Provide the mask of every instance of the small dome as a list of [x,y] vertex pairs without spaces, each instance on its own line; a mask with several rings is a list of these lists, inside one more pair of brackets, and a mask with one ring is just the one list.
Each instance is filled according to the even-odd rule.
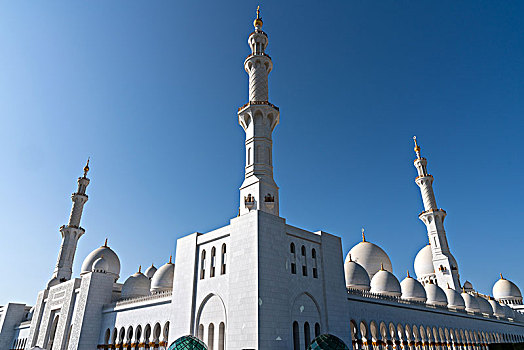
[[430,305],[434,305],[445,306],[447,305],[447,297],[444,291],[437,285],[431,282],[425,285],[425,288],[427,299],[426,303]]
[[371,280],[375,274],[380,270],[382,264],[385,271],[393,272],[392,265],[390,260],[388,256],[383,249],[376,245],[367,241],[363,240],[363,241],[354,246],[349,252],[346,258],[346,263],[349,259],[349,255],[356,262],[362,266],[367,272]]
[[169,346],[168,350],[187,350],[191,349],[198,350],[207,350],[205,343],[196,337],[189,335],[178,338]]
[[402,294],[402,299],[409,300],[424,302],[426,301],[426,293],[424,288],[420,282],[409,276],[409,271],[407,277],[400,283]]
[[478,295],[477,296],[476,298],[479,305],[480,311],[481,313],[489,315],[493,315],[493,309],[491,305],[488,301],[488,300]]
[[149,278],[150,279],[152,279],[153,276],[157,270],[157,268],[152,264],[151,266],[147,268],[145,272],[145,276]]
[[505,315],[504,309],[502,307],[496,300],[490,299],[488,301],[492,308],[493,312],[494,315],[500,317],[504,317]]
[[96,259],[92,265],[92,272],[105,273],[108,271],[109,267],[109,265],[102,255],[100,258]]
[[468,292],[473,292],[474,290],[472,283],[468,281],[466,281],[463,286],[464,290]]
[[476,297],[468,293],[464,292],[461,295],[464,300],[465,306],[466,311],[473,312],[480,312],[480,307]]
[[421,279],[428,275],[434,275],[434,270],[431,246],[428,244],[422,248],[417,254],[415,258],[414,264],[414,268],[417,279]]
[[175,265],[171,261],[170,257],[170,261],[162,266],[156,271],[151,280],[151,291],[152,293],[164,291],[168,290],[172,290],[173,286],[173,282],[174,270]]
[[492,290],[494,298],[498,301],[504,300],[511,301],[522,301],[522,295],[518,287],[512,282],[502,277],[501,273],[501,278],[495,283]]
[[331,334],[321,334],[313,340],[306,350],[334,350],[347,350],[349,349],[343,341],[337,337]]
[[120,268],[120,262],[118,257],[116,253],[112,249],[107,246],[107,239],[105,244],[91,252],[84,260],[81,269],[80,275],[87,273],[92,271],[93,263],[99,258],[103,256],[108,265],[106,272],[115,276],[115,281],[119,278]]
[[464,300],[461,295],[460,293],[453,289],[448,286],[444,291],[446,295],[447,300],[448,308],[460,310],[464,310],[465,309],[465,305]]
[[148,277],[141,273],[141,269],[139,267],[139,271],[131,276],[123,283],[121,294],[122,298],[131,298],[150,295],[150,286],[151,282]]
[[382,269],[375,274],[371,280],[370,287],[371,285],[371,292],[390,296],[401,296],[401,288],[399,283],[395,276],[390,272],[386,270]]
[[348,253],[349,260],[345,262],[344,267],[346,286],[347,288],[351,288],[356,289],[370,291],[370,280],[368,275],[365,269],[359,264],[352,260],[350,255]]

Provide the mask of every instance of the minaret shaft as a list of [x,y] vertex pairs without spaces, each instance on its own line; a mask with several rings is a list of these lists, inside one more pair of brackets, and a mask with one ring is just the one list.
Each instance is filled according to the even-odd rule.
[[49,287],[71,279],[72,273],[72,268],[77,245],[79,238],[86,232],[80,225],[84,205],[87,201],[88,197],[85,192],[90,181],[86,176],[89,170],[88,163],[84,169],[84,176],[78,178],[78,187],[77,192],[73,193],[71,198],[73,203],[68,225],[60,226],[60,232],[62,236],[62,240],[55,268],[51,279],[48,283],[48,287]]
[[245,178],[240,188],[240,200],[239,215],[245,214],[252,210],[261,210],[279,216],[278,193],[278,187],[273,179],[272,152],[273,145],[272,138],[272,133],[279,121],[279,111],[277,107],[268,102],[268,76],[272,69],[272,60],[265,52],[268,44],[268,36],[261,29],[263,23],[257,10],[257,17],[254,22],[255,30],[248,38],[248,43],[251,49],[251,53],[244,62],[244,67],[249,76],[249,102],[238,110],[239,123],[246,133],[245,146],[246,157],[245,170]]
[[426,225],[430,245],[432,250],[433,264],[438,284],[441,288],[445,288],[449,287],[459,291],[461,287],[460,283],[457,263],[450,251],[444,226],[444,221],[446,214],[444,210],[437,207],[435,196],[432,185],[434,178],[427,171],[427,160],[420,156],[420,149],[414,137],[415,143],[415,150],[417,157],[414,162],[418,175],[414,182],[419,186],[425,210],[419,216],[420,220]]

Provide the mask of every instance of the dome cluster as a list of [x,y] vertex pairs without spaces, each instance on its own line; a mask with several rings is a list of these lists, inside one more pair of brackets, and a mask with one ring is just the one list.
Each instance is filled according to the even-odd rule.
[[[354,246],[347,254],[344,265],[344,270],[346,285],[348,289],[400,298],[404,300],[457,310],[463,310],[467,312],[513,318],[522,316],[507,305],[522,305],[522,295],[518,287],[510,281],[502,277],[496,282],[493,288],[493,298],[485,295],[481,295],[475,291],[471,282],[465,281],[461,292],[449,287],[442,288],[438,285],[433,260],[431,245],[426,245],[417,253],[414,263],[416,278],[411,277],[408,270],[407,276],[400,283],[393,273],[391,261],[385,251],[377,245],[367,241],[363,235],[363,241]],[[454,257],[450,255],[450,262],[452,270],[456,270],[458,275],[457,263]]]
[[[174,265],[171,257],[169,262],[157,269],[153,264],[146,269],[145,273],[141,273],[141,266],[137,272],[126,279],[122,286],[121,294],[121,298],[125,299],[146,296],[160,292],[171,290],[173,287]],[[90,272],[97,273],[108,274],[114,277],[114,283],[118,280],[120,272],[120,261],[117,255],[107,244],[107,238],[105,244],[91,252],[83,261],[80,276],[84,275]]]

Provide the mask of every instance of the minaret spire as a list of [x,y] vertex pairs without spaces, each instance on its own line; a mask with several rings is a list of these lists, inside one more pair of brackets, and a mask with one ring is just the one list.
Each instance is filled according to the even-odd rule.
[[457,263],[450,251],[444,227],[444,220],[447,214],[444,210],[437,207],[436,201],[432,185],[434,178],[427,172],[427,159],[421,156],[420,147],[415,136],[413,137],[415,145],[414,150],[417,158],[414,161],[414,165],[417,169],[418,175],[415,180],[416,184],[419,186],[424,206],[424,210],[419,216],[420,220],[426,225],[433,258],[433,263],[438,285],[444,289],[448,284],[452,289],[460,291],[460,283]]
[[78,178],[78,187],[76,192],[71,195],[73,204],[68,224],[60,227],[60,232],[62,236],[62,241],[55,269],[52,278],[48,283],[48,287],[61,283],[70,279],[72,274],[72,267],[78,239],[86,232],[80,225],[80,221],[82,216],[83,208],[88,199],[86,192],[87,187],[91,181],[87,177],[89,170],[89,157],[84,168],[84,172],[83,176]]
[[246,134],[245,148],[246,152],[245,179],[240,188],[240,205],[239,216],[254,210],[261,210],[275,215],[279,215],[278,188],[273,178],[272,155],[272,133],[279,121],[279,109],[269,102],[268,89],[268,76],[273,66],[271,58],[265,53],[268,43],[268,35],[262,31],[263,22],[259,12],[261,8],[257,7],[257,16],[254,21],[255,30],[249,35],[248,42],[252,53],[245,59],[244,67],[249,76],[249,102],[238,109],[238,119]]

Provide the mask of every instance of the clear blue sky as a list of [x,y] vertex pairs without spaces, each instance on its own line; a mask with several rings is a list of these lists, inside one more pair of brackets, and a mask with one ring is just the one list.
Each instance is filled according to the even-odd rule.
[[[174,251],[176,239],[192,232],[206,232],[228,223],[238,210],[238,188],[243,180],[244,134],[237,122],[236,109],[247,101],[247,75],[242,68],[257,1],[114,1],[5,1],[0,3],[0,245],[0,305],[10,301],[34,303],[37,291],[44,288],[53,271],[60,243],[59,227],[67,222],[71,205],[70,198],[87,157],[91,156],[91,180],[82,225],[87,230],[79,243],[73,271],[78,275],[83,258],[107,238],[122,262],[121,283],[140,265],[163,265]],[[311,230],[322,230],[342,236],[344,254],[361,239],[360,228],[365,226],[368,239],[384,248],[392,260],[395,274],[401,279],[409,267],[412,273],[415,254],[427,241],[425,226],[417,218],[423,207],[414,178],[412,135],[417,135],[433,176],[438,205],[447,211],[446,225],[449,243],[459,265],[462,281],[469,279],[480,292],[489,293],[500,272],[524,288],[522,257],[523,238],[524,62],[524,1],[266,1],[260,3],[274,68],[270,76],[270,100],[281,108],[281,122],[274,132],[275,179],[280,188],[281,214],[290,224]]]

